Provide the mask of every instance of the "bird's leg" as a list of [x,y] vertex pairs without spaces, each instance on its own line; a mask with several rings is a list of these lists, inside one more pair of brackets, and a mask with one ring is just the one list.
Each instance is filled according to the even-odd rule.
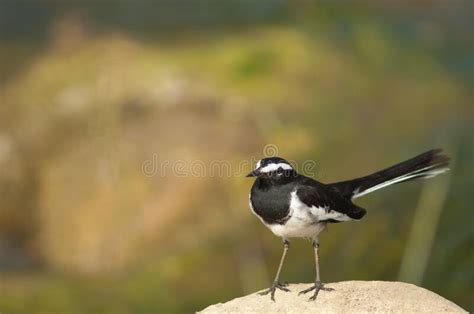
[[317,238],[313,241],[313,245],[315,256],[315,264],[316,274],[315,285],[311,287],[300,292],[299,294],[304,294],[313,290],[314,290],[314,293],[310,300],[315,300],[320,290],[328,291],[332,291],[335,289],[324,287],[324,283],[323,285],[320,280],[319,261],[319,255],[318,251],[319,247],[319,238]]
[[279,277],[286,255],[289,248],[290,243],[289,241],[285,239],[284,242],[284,249],[276,275],[271,287],[258,294],[261,295],[266,295],[271,292],[271,298],[274,302],[275,301],[274,294],[275,296],[275,291],[277,288],[284,291],[289,292],[290,290],[285,287],[289,284],[287,283],[281,283],[278,281]]

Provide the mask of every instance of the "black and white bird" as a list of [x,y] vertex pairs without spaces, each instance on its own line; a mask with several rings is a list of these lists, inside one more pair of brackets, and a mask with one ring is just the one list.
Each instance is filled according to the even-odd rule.
[[253,213],[276,235],[283,239],[284,249],[276,275],[271,287],[260,294],[265,295],[270,293],[273,301],[276,288],[286,291],[290,291],[285,285],[279,282],[279,276],[290,244],[289,238],[299,237],[312,239],[315,256],[315,266],[316,276],[314,285],[300,293],[306,293],[314,290],[314,294],[310,299],[315,300],[320,290],[333,290],[323,286],[320,279],[318,250],[319,246],[319,234],[325,229],[327,224],[361,219],[366,214],[366,210],[354,204],[352,200],[382,188],[398,183],[416,179],[430,178],[449,170],[449,157],[444,154],[441,149],[434,149],[413,158],[367,176],[362,177],[351,180],[328,184],[321,183],[313,179],[297,173],[293,166],[283,158],[277,157],[264,158],[257,163],[255,169],[246,177],[256,177],[249,196],[249,205]]

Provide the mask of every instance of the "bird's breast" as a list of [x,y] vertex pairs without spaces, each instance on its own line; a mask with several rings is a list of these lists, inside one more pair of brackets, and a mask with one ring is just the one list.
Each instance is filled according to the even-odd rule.
[[291,195],[291,189],[280,187],[274,187],[263,191],[253,187],[250,196],[250,207],[255,214],[266,224],[283,224],[289,218]]

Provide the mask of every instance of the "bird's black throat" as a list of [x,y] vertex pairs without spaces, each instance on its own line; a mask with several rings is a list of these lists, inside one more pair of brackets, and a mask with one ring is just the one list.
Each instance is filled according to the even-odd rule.
[[255,180],[251,190],[250,200],[253,208],[256,214],[269,224],[283,224],[290,218],[288,214],[290,209],[291,193],[295,188],[295,177],[283,176],[277,178],[267,177],[260,177]]

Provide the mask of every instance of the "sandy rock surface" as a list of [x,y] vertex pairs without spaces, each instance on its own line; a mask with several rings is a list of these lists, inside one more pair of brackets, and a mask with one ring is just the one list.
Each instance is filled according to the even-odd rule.
[[327,313],[360,313],[367,312],[390,313],[468,313],[452,302],[430,291],[411,284],[399,282],[369,281],[344,281],[346,282],[330,283],[325,285],[336,290],[332,291],[320,291],[316,301],[308,301],[311,293],[298,296],[298,292],[311,286],[311,284],[290,284],[289,288],[292,292],[284,292],[278,289],[275,295],[276,302],[271,301],[269,295],[261,296],[255,293],[226,302],[212,305],[203,310],[202,313],[274,313],[278,312],[287,313],[306,313],[310,312]]

